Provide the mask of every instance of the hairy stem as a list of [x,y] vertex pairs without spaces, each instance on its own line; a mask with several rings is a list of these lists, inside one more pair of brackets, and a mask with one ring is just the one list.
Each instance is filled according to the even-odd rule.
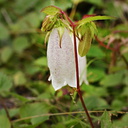
[[72,25],[73,30],[74,44],[74,49],[75,59],[76,73],[77,89],[77,91],[81,101],[83,107],[86,114],[91,127],[92,128],[94,128],[94,126],[92,122],[92,120],[89,114],[83,99],[81,89],[80,91],[79,78],[79,67],[78,60],[77,47],[76,40],[75,31],[75,27],[76,26]]

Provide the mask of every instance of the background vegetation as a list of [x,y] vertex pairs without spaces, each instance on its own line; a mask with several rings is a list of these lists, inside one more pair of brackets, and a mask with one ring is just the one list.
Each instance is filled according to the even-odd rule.
[[[49,72],[47,65],[46,50],[46,44],[44,44],[45,33],[40,32],[41,24],[45,16],[39,11],[43,8],[49,5],[56,5],[66,12],[72,19],[77,20],[81,19],[86,14],[108,15],[116,17],[116,20],[112,21],[99,21],[96,23],[98,28],[98,34],[96,39],[94,39],[90,50],[87,55],[88,65],[87,69],[89,74],[87,74],[90,85],[88,86],[84,84],[81,86],[85,102],[90,113],[96,128],[127,128],[128,126],[128,73],[128,0],[52,0],[0,0],[0,128],[73,128],[89,128],[89,123],[88,123],[82,107],[75,90],[68,87],[64,88],[57,92],[56,93],[48,80]],[[75,113],[66,113],[68,112],[77,112]]]

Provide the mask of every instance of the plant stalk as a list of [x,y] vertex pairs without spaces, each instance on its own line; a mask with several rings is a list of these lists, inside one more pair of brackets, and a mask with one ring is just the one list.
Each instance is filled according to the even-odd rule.
[[83,99],[81,89],[80,91],[79,78],[79,70],[78,57],[77,49],[76,38],[75,31],[75,27],[76,26],[72,25],[73,30],[74,44],[74,49],[75,59],[76,73],[77,89],[77,91],[80,99],[83,107],[86,114],[91,127],[92,128],[94,128],[94,126],[92,122],[92,120],[89,114]]
[[77,90],[79,96],[83,107],[86,115],[87,115],[88,120],[90,124],[91,128],[94,128],[94,126],[92,122],[92,120],[89,114],[83,99],[81,89],[80,91],[79,77],[79,69],[78,58],[77,47],[76,40],[75,25],[73,21],[72,23],[72,21],[67,15],[65,12],[61,11],[61,12],[69,22],[73,30],[74,45],[74,49],[75,61],[76,74]]
[[3,107],[5,111],[7,117],[10,122],[11,126],[11,128],[14,128],[13,125],[11,121],[11,119],[8,109],[5,104],[3,98],[0,97],[0,100]]

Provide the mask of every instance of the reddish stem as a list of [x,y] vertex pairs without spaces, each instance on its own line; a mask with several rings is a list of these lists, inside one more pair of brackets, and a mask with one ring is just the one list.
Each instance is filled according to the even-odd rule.
[[78,60],[77,47],[76,40],[75,31],[75,27],[76,26],[72,25],[73,30],[74,44],[74,50],[75,58],[75,62],[76,66],[75,64],[76,68],[76,73],[77,87],[77,91],[81,101],[82,105],[87,116],[89,122],[92,128],[94,128],[94,126],[92,122],[92,120],[89,114],[83,99],[81,89],[80,91],[79,78],[79,67]]
[[102,41],[101,42],[95,34],[95,38],[96,40],[99,44],[101,46],[112,51],[114,51],[114,49],[109,46],[109,47],[105,45]]
[[61,11],[61,12],[69,22],[73,30],[74,45],[74,50],[75,60],[75,64],[76,68],[75,66],[76,70],[76,80],[77,84],[76,82],[77,86],[77,91],[81,101],[83,107],[86,114],[91,127],[92,128],[94,128],[94,126],[92,122],[92,120],[89,114],[83,99],[81,89],[80,91],[79,77],[79,69],[78,56],[77,49],[76,38],[75,29],[75,25],[73,21],[72,23],[72,21],[67,15],[65,12]]

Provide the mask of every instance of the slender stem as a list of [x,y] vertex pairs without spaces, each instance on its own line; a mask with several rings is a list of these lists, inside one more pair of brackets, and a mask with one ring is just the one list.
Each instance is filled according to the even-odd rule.
[[69,22],[73,30],[74,45],[74,50],[75,60],[75,64],[76,68],[75,66],[76,72],[76,80],[77,84],[76,82],[77,86],[77,91],[81,101],[83,107],[86,114],[91,127],[92,128],[94,128],[94,126],[92,122],[92,120],[88,112],[85,104],[83,99],[81,89],[80,91],[79,78],[79,69],[78,58],[77,49],[76,38],[75,29],[75,25],[73,21],[72,23],[72,21],[67,15],[65,12],[61,11],[61,12]]
[[72,25],[73,30],[74,44],[74,49],[75,59],[76,73],[77,87],[77,91],[80,98],[81,102],[86,114],[91,127],[94,128],[94,126],[92,122],[92,120],[88,112],[85,104],[83,99],[81,89],[80,91],[79,78],[79,67],[78,60],[77,47],[76,40],[75,31],[75,27],[76,26]]
[[8,119],[10,121],[11,127],[12,128],[13,128],[13,124],[12,124],[10,115],[8,109],[5,104],[3,99],[1,97],[0,100],[5,111]]
[[74,3],[69,17],[72,19],[73,19],[76,12],[76,10],[78,3]]

